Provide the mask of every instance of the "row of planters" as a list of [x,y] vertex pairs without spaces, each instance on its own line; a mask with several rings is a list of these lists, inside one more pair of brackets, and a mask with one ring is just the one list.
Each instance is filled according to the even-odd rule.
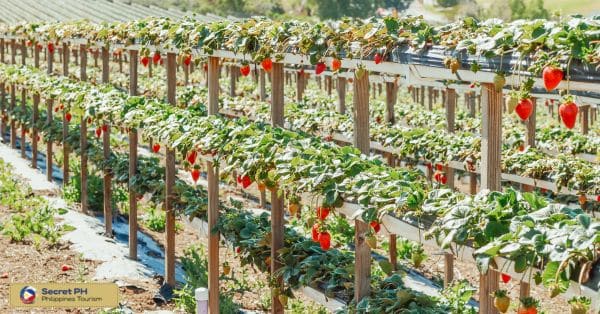
[[[137,127],[147,137],[165,143],[170,143],[181,152],[187,152],[191,149],[202,154],[212,154],[217,162],[226,162],[224,174],[236,170],[241,176],[241,181],[257,182],[271,188],[276,181],[288,196],[300,195],[303,191],[323,196],[321,205],[327,208],[340,206],[345,200],[357,200],[363,208],[362,218],[367,221],[377,221],[380,216],[390,213],[410,219],[423,217],[422,205],[434,202],[440,198],[440,190],[431,191],[428,195],[420,175],[411,171],[386,167],[376,160],[367,160],[350,147],[339,147],[312,137],[241,119],[235,120],[203,116],[203,110],[188,108],[179,108],[138,97],[119,96],[107,87],[100,87],[104,92],[83,83],[77,83],[77,89],[86,96],[70,106],[85,105],[87,113],[93,112],[95,121],[107,119],[127,127]],[[590,269],[589,265],[596,262],[595,247],[598,243],[598,223],[592,222],[590,217],[576,210],[569,210],[567,214],[562,214],[564,206],[553,204],[543,204],[536,206],[517,207],[511,215],[503,216],[490,227],[493,232],[474,242],[477,248],[492,244],[504,247],[516,247],[523,240],[512,236],[511,228],[519,228],[520,224],[558,208],[561,214],[551,215],[551,219],[535,219],[536,229],[555,232],[562,237],[541,238],[543,246],[537,247],[535,253],[519,249],[512,253],[510,257],[525,263],[525,268],[558,262],[562,267],[555,269],[556,276],[570,278],[575,269]],[[463,200],[456,210],[467,219],[473,215],[485,216],[484,222],[505,212],[495,209],[501,201],[484,193],[472,197],[448,191],[444,191],[454,198]],[[46,92],[50,86],[64,92],[65,86],[57,86],[55,79],[30,69],[11,68],[15,71],[22,71],[21,75],[11,76],[27,87]],[[459,237],[457,243],[471,243],[482,230],[478,224],[462,223],[447,224],[448,234]],[[485,250],[489,261],[492,257],[503,256],[506,250]],[[486,204],[490,211],[487,217],[476,210]],[[513,192],[515,199],[530,198],[529,194],[520,194]],[[589,239],[571,238],[582,234],[589,234]],[[443,221],[447,213],[440,212]],[[552,252],[568,252],[561,255]],[[579,259],[571,259],[576,254]],[[108,96],[117,100],[112,102]],[[564,233],[563,225],[568,227]]]

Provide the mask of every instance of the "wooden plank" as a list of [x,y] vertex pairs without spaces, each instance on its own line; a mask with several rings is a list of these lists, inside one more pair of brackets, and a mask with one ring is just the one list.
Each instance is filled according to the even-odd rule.
[[237,67],[238,66],[230,65],[229,67],[230,87],[230,96],[235,97],[236,95],[236,89],[237,75],[236,75],[239,71]]
[[[87,153],[88,146],[87,131],[88,127],[85,113],[81,115],[80,142],[80,154],[81,168],[80,172],[81,178],[80,182],[81,198],[81,209],[83,213],[87,213],[89,209],[88,198],[88,151]],[[87,81],[87,48],[85,44],[80,44],[80,80],[83,81]]]
[[[103,183],[103,205],[105,225],[105,236],[112,238],[112,182],[111,169],[107,167],[104,168]],[[107,47],[101,47],[102,71],[102,83],[109,83],[109,51]],[[108,160],[110,157],[110,136],[111,126],[109,121],[104,121],[106,131],[103,130],[103,154],[104,160]]]
[[[273,188],[271,192],[271,274],[276,282],[274,287],[279,288],[283,288],[283,278],[280,276],[275,277],[274,275],[282,265],[279,260],[279,255],[277,251],[284,247],[284,221],[283,217],[284,203],[284,197],[280,195],[277,188]],[[283,63],[275,62],[272,67],[271,74],[271,124],[275,127],[284,127],[284,68]],[[284,307],[279,300],[278,296],[272,291],[271,299],[272,303],[271,313],[284,313]]]
[[26,40],[22,38],[20,46],[21,50],[21,63],[22,65],[26,65],[27,51]]
[[[25,130],[26,128],[24,124],[21,124],[21,131],[20,146],[20,150],[21,158],[26,159],[26,134]],[[20,105],[21,112],[25,112],[26,110],[27,96],[27,92],[25,88],[22,88],[21,91],[21,107]]]
[[[70,148],[67,140],[68,136],[69,128],[69,124],[66,118],[67,109],[63,110],[62,124],[63,128],[62,132],[63,142],[63,186],[67,185],[70,179],[69,174],[69,160]],[[68,78],[69,74],[69,67],[70,51],[68,43],[63,43],[62,55],[63,65],[63,76]]]
[[[35,125],[37,124],[39,117],[39,112],[40,94],[33,92],[33,101],[32,124],[32,168],[37,169],[38,147],[38,131]],[[0,87],[3,88],[3,83]]]
[[[354,92],[353,99],[354,133],[353,144],[364,154],[369,155],[370,147],[369,114],[369,76],[365,73],[360,77],[355,73],[353,91]],[[371,250],[365,240],[369,229],[369,225],[357,219],[355,222],[355,291],[354,299],[358,302],[370,294],[370,284]]]
[[[175,226],[175,216],[173,202],[176,196],[174,192],[176,171],[175,166],[175,151],[171,148],[167,146],[166,152],[165,175],[165,196],[166,223],[165,230],[165,282],[172,287],[175,287],[175,237],[176,233]],[[167,65],[167,97],[168,101],[171,105],[176,106],[176,88],[177,80],[176,73],[177,67],[176,58],[176,54],[169,52],[167,55],[166,67]]]
[[[10,145],[12,149],[16,149],[17,132],[16,129],[16,121],[15,119],[11,119],[10,124]],[[16,86],[15,84],[11,84],[10,89],[11,94],[10,111],[14,111],[16,107]]]
[[[219,313],[219,233],[211,233],[208,242],[208,278],[209,300],[209,313]],[[207,161],[207,182],[208,204],[208,226],[209,230],[213,230],[217,223],[219,214],[219,202],[218,169],[211,161]],[[207,80],[208,84],[208,115],[214,115],[218,114],[219,98],[219,58],[215,57],[209,57],[208,62],[208,76]],[[264,74],[261,70],[261,78],[264,88]]]
[[452,283],[454,279],[454,258],[455,258],[453,254],[445,251],[444,256],[444,288],[448,288]]
[[582,105],[584,106],[580,106],[581,110],[581,130],[582,134],[587,135],[589,132],[589,110],[590,106],[588,105]]
[[386,116],[385,120],[386,122],[391,124],[395,124],[395,118],[394,107],[397,101],[397,96],[398,92],[397,91],[398,87],[396,83],[394,82],[387,82],[385,83],[386,89]]
[[[481,188],[496,191],[501,191],[501,153],[502,131],[502,107],[503,101],[502,92],[497,92],[493,84],[486,83],[482,85],[482,121],[481,162],[482,166],[481,173]],[[499,285],[498,281],[499,273],[491,268],[486,274],[482,274],[480,280],[480,313],[487,313],[496,314],[498,312],[493,305],[493,298],[489,295],[497,290]]]
[[16,63],[16,39],[12,38],[10,43],[11,49],[11,64],[15,65]]
[[338,96],[337,109],[338,113],[343,114],[345,114],[346,110],[346,86],[347,80],[346,78],[342,76],[338,76],[337,90]]
[[428,88],[428,110],[431,111],[433,110],[433,105],[434,101],[433,96],[433,88],[434,87],[430,86]]
[[[525,123],[526,126],[525,143],[524,145],[532,148],[536,148],[535,138],[536,130],[537,100],[534,96],[530,99],[532,100],[533,107],[531,115]],[[534,190],[534,186],[530,185],[521,185],[521,190],[524,192],[530,192]]]
[[296,77],[297,75],[296,84],[296,100],[297,102],[301,102],[303,97],[304,88],[304,84],[305,80],[304,79],[304,75],[302,71],[296,71]]
[[[456,90],[452,89],[447,89],[446,96],[446,101],[445,105],[446,115],[447,132],[451,134],[455,132],[455,119],[456,105],[457,99],[456,101],[457,95]],[[451,167],[445,167],[448,188],[454,189],[454,169]]]
[[[129,185],[128,183],[129,192],[129,259],[137,260],[137,249],[138,237],[137,239],[138,225],[137,194],[132,186],[133,178],[137,175],[138,152],[138,134],[137,130],[132,128],[128,131],[129,145]],[[129,96],[137,96],[138,82],[138,50],[129,50]]]
[[[48,140],[46,144],[46,170],[47,180],[51,182],[53,180],[52,176],[53,162],[52,151],[52,147],[53,145],[51,140]],[[53,105],[54,99],[50,98],[46,100],[47,108],[46,107],[47,113],[47,118],[46,122],[49,126],[50,125],[52,124],[53,116],[52,118],[53,112]],[[52,58],[48,58],[49,60]]]
[[[0,82],[0,141],[4,143],[4,137],[6,130],[7,125],[6,124],[6,114],[5,109],[6,97],[6,93],[5,89],[6,87],[5,82]],[[0,43],[1,46],[4,43]]]

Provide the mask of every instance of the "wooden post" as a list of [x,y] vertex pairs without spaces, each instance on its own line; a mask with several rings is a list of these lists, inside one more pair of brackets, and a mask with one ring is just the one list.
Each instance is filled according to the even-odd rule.
[[33,92],[33,101],[32,124],[32,168],[37,169],[38,146],[38,131],[35,126],[39,118],[39,110],[40,96],[37,92]]
[[582,134],[587,135],[589,132],[589,110],[590,106],[586,104],[581,106],[581,130]]
[[[10,144],[12,149],[16,149],[16,139],[17,141],[16,132],[16,123],[15,119],[11,119],[10,124]],[[16,84],[11,84],[10,90],[11,94],[10,111],[14,111],[16,107]]]
[[395,124],[395,118],[394,107],[397,101],[397,87],[395,82],[387,82],[385,83],[386,87],[386,117],[385,121],[391,124]]
[[[112,172],[110,168],[106,167],[104,168],[103,187],[103,205],[105,221],[105,236],[112,238],[112,185],[111,187]],[[101,48],[102,70],[102,83],[109,83],[109,52],[108,47],[105,46]],[[105,121],[106,127],[106,131],[103,131],[103,155],[106,162],[110,157],[110,136],[111,126],[109,121]]]
[[420,103],[422,107],[425,107],[425,88],[423,85],[420,89]]
[[[63,141],[63,186],[67,185],[69,181],[69,154],[70,150],[69,145],[67,141],[69,129],[68,121],[66,120],[66,116],[67,110],[63,110],[63,129],[62,133]],[[67,43],[63,43],[63,47],[62,51],[63,57],[62,56],[63,64],[63,76],[68,78],[69,74],[69,63],[70,51],[69,47]]]
[[47,65],[47,72],[48,74],[52,74],[53,72],[53,67],[54,53],[49,51],[48,47],[47,45],[45,51],[47,55],[46,57]]
[[10,43],[11,47],[11,64],[15,65],[16,63],[16,40],[13,38]]
[[[447,126],[447,133],[455,133],[455,123],[456,99],[457,95],[456,90],[452,89],[447,89],[446,96],[446,101],[445,105]],[[448,188],[454,189],[454,168],[446,166],[445,169],[447,181]]]
[[[284,245],[284,227],[283,214],[284,200],[282,195],[279,195],[278,189],[274,188],[271,192],[271,274],[272,276],[282,266],[279,260],[279,256],[278,252]],[[273,64],[271,82],[272,91],[271,104],[271,123],[273,127],[283,127],[284,123],[284,64],[277,62]],[[284,308],[279,299],[273,292],[271,297],[272,303],[272,308],[271,313],[284,313]],[[275,279],[277,283],[275,287],[283,287],[283,280],[280,275]]]
[[343,76],[338,76],[337,92],[338,94],[338,103],[337,110],[338,108],[338,113],[343,114],[345,114],[346,110],[346,78],[342,77]]
[[[537,103],[537,99],[532,97],[531,100],[533,105],[533,109],[531,115],[526,122],[526,127],[525,146],[528,146],[532,148],[536,147],[535,143],[536,123]],[[534,190],[535,186],[526,185],[522,184],[521,187],[522,191],[526,192],[530,192]]]
[[239,71],[236,66],[230,65],[229,67],[230,87],[230,96],[235,97],[236,95],[236,82],[237,80],[236,71]]
[[[52,175],[53,170],[52,149],[52,140],[48,140],[47,142],[46,155],[46,168],[47,180],[51,182],[53,178]],[[47,125],[52,125],[52,120],[53,120],[52,116],[53,108],[53,100],[54,99],[50,98],[46,100],[47,104]],[[53,59],[50,57],[48,57],[48,61],[49,60]]]
[[[20,146],[21,158],[25,159],[26,157],[26,143],[25,124],[21,122],[21,131]],[[26,89],[22,87],[21,94],[21,104],[20,108],[22,112],[26,112],[27,93]]]
[[[185,62],[182,62],[182,65],[184,73],[184,82],[185,86],[188,86],[189,84],[190,66],[194,62],[190,62],[190,64],[186,64]],[[185,55],[184,58],[186,58]]]
[[[176,174],[175,161],[175,151],[167,145],[166,154],[166,178],[165,185],[166,189],[165,208],[166,212],[165,245],[165,282],[173,288],[175,284],[175,215],[173,206],[173,202],[176,196],[174,191]],[[167,95],[168,101],[171,105],[176,106],[176,89],[177,79],[176,74],[177,66],[175,53],[169,52],[167,55]]]
[[21,46],[20,44],[21,52],[21,63],[22,65],[26,65],[27,49],[26,44],[26,40],[24,39],[22,40],[21,41]]
[[[488,189],[492,191],[497,191],[501,190],[501,154],[502,132],[502,92],[497,92],[493,84],[485,83],[482,86],[482,97],[481,104],[482,108],[481,163],[481,185],[482,189]],[[490,295],[499,288],[499,272],[490,268],[487,273],[480,276],[480,313],[489,313],[494,314],[498,313],[493,304],[493,299]]]
[[266,88],[265,75],[265,71],[262,69],[260,69],[259,72],[259,76],[260,94],[260,100],[262,101],[266,101]]
[[431,112],[433,109],[433,105],[434,101],[433,96],[434,98],[433,87],[429,86],[431,87],[428,87],[428,108]]
[[5,119],[6,111],[5,113],[6,93],[5,88],[6,86],[4,81],[0,82],[0,141],[4,143],[4,137],[6,130],[6,123]]
[[450,286],[454,279],[454,256],[452,253],[446,252],[444,254],[444,288],[448,288]]
[[[364,154],[369,155],[370,151],[369,112],[369,76],[367,72],[358,77],[355,71],[353,87],[354,93],[353,97],[354,129],[354,133],[353,144]],[[354,298],[358,303],[366,296],[368,296],[370,291],[370,284],[371,250],[366,241],[366,235],[369,230],[369,224],[356,219],[355,222],[355,282],[354,286],[355,292]]]
[[40,60],[39,56],[40,50],[41,48],[36,44],[34,44],[33,51],[34,62],[34,66],[35,68],[39,68],[40,66]]
[[[88,155],[87,148],[88,144],[87,133],[87,118],[84,112],[81,117],[80,140],[80,149],[81,169],[80,173],[81,177],[80,183],[81,189],[81,208],[83,213],[87,213],[89,208],[88,201],[88,170]],[[80,44],[80,56],[81,60],[80,65],[80,81],[87,81],[87,50],[85,44]]]
[[123,73],[123,62],[122,51],[118,51],[117,58],[119,66],[119,72],[122,73]]
[[304,77],[304,73],[303,70],[299,70],[301,71],[296,71],[296,77],[297,75],[296,84],[296,90],[297,88],[296,95],[296,100],[297,102],[301,102],[302,100],[304,88],[304,83],[305,81],[303,75]]
[[[137,233],[138,229],[137,212],[137,194],[132,186],[133,179],[137,173],[138,153],[137,149],[138,143],[138,133],[136,129],[130,128],[128,136],[129,140],[129,258],[133,260],[137,260]],[[138,50],[129,50],[129,96],[137,96],[138,80]]]
[[[212,232],[209,234],[208,247],[208,278],[209,300],[209,313],[219,313],[219,238],[220,236],[218,232]],[[219,213],[219,203],[218,168],[214,167],[213,162],[207,161],[207,181],[208,203],[208,230],[213,230],[217,224]],[[219,57],[209,57],[208,62],[208,115],[217,115],[219,108]],[[264,89],[264,72],[260,70],[261,81]]]
[[0,38],[0,61],[1,63],[5,63],[5,40],[4,38]]
[[327,93],[330,97],[332,93],[332,89],[333,81],[331,76],[327,76],[326,78],[325,76],[326,86]]

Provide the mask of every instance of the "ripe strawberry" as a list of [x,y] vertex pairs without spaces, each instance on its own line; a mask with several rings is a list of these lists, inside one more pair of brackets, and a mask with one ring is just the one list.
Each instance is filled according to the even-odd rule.
[[318,239],[321,249],[325,251],[329,250],[331,246],[331,235],[326,231],[320,233]]
[[474,84],[476,83],[472,83],[468,86],[472,89],[473,87],[474,89],[476,85]]
[[241,185],[242,181],[241,177],[242,179],[241,175],[237,175],[237,176],[236,180],[239,185],[240,183]]
[[317,208],[317,217],[322,221],[326,219],[329,214],[330,210],[329,208],[322,206],[321,206]]
[[237,254],[241,253],[241,247],[236,247],[236,253],[239,253]]
[[442,171],[443,169],[443,165],[441,163],[437,163],[436,166],[436,170],[438,171]]
[[436,171],[434,175],[434,179],[436,182],[440,182],[441,180],[442,173],[438,171]]
[[560,105],[559,109],[559,113],[563,122],[568,129],[572,129],[575,125],[577,117],[578,112],[578,108],[576,104],[571,101],[567,101],[567,102]]
[[88,125],[92,123],[92,118],[90,117],[87,118],[87,123]]
[[380,64],[383,60],[383,58],[381,54],[380,53],[376,53],[374,57],[374,60],[375,64]]
[[159,61],[160,66],[161,64],[162,66],[164,62],[163,61],[165,60],[161,59]]
[[36,142],[39,142],[40,140],[40,135],[37,135],[36,138]]
[[341,68],[342,63],[340,59],[334,58],[332,61],[331,65],[332,71],[336,72],[337,71]]
[[522,152],[525,150],[525,147],[522,143],[519,147],[519,151]]
[[503,273],[501,275],[501,279],[503,283],[507,283],[511,280],[511,276],[507,274]]
[[36,43],[36,49],[41,50],[43,48],[42,44],[38,43],[37,45]]
[[31,47],[32,45],[32,41],[31,40],[27,40],[26,43],[26,45],[27,47]]
[[432,170],[433,167],[431,163],[427,162],[426,161],[425,166],[426,166],[428,170]]
[[140,61],[144,67],[147,67],[149,63],[149,57],[147,56],[143,56],[140,60]]
[[70,122],[72,118],[72,116],[70,112],[67,112],[65,115],[65,120],[68,122]]
[[159,63],[161,60],[161,56],[160,52],[156,51],[153,56],[153,59],[152,60],[155,65]]
[[58,106],[54,108],[54,111],[55,113],[59,111],[60,109],[60,107]]
[[312,226],[311,233],[313,242],[318,242],[320,231],[319,232],[320,225],[316,223]]
[[64,264],[61,266],[61,270],[64,272],[68,271],[73,269],[72,266]]
[[204,63],[203,68],[206,73],[208,70],[208,64],[206,63]]
[[445,185],[447,182],[447,177],[443,172],[440,176],[439,181],[440,183]]
[[100,137],[102,133],[102,129],[103,128],[99,127],[97,129],[96,127],[95,133],[97,138],[101,138]]
[[270,72],[272,68],[272,60],[269,58],[265,58],[261,63],[262,68],[267,72]]
[[186,55],[183,60],[184,64],[184,65],[188,66],[190,65],[192,60],[192,56],[190,55]]
[[325,63],[321,62],[319,62],[318,64],[317,62],[315,69],[315,73],[316,75],[320,75],[322,73],[326,70],[326,66]]
[[250,66],[247,64],[240,66],[240,73],[244,76],[248,76],[250,72]]
[[54,52],[55,48],[53,43],[51,42],[47,44],[47,46],[48,52],[52,54]]
[[197,151],[193,150],[189,152],[188,153],[186,157],[186,158],[189,163],[193,165],[195,162],[197,158]]
[[103,124],[102,126],[102,130],[103,132],[107,132],[108,130],[108,125],[107,124]]
[[600,202],[600,195],[597,195],[596,198],[596,202]]
[[376,233],[378,233],[380,231],[381,227],[380,223],[376,220],[374,220],[370,222],[370,226],[373,228]]
[[60,110],[64,110],[64,104],[62,103],[61,102],[59,106]]
[[376,123],[381,124],[382,124],[382,117],[381,116],[377,116],[376,119]]
[[158,153],[160,150],[160,144],[158,143],[154,143],[152,147],[152,151],[155,153]]
[[530,98],[524,98],[520,100],[515,108],[515,110],[518,116],[524,121],[528,119],[532,113],[533,109],[533,104]]
[[333,136],[329,134],[330,135],[326,135],[324,138],[325,141],[330,142],[333,140]]
[[245,175],[243,177],[242,175],[241,181],[242,187],[245,189],[249,187],[252,183],[252,181],[249,176]]
[[547,91],[551,91],[555,89],[560,83],[563,79],[564,75],[563,71],[560,68],[552,66],[547,66],[543,69],[542,78],[543,76],[544,85]]
[[200,176],[200,170],[195,168],[191,170],[191,174],[192,178],[195,183],[197,182]]

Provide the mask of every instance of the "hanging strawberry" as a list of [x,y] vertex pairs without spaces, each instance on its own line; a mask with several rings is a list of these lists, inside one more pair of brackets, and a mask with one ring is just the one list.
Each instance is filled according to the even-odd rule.
[[380,223],[376,220],[374,220],[370,222],[370,225],[377,234],[380,231],[381,227]]
[[493,81],[495,88],[496,92],[498,92],[502,91],[503,88],[506,83],[506,80],[504,74],[500,73],[497,73],[494,77]]
[[161,60],[161,56],[160,52],[156,51],[153,56],[152,62],[153,60],[154,65],[157,65]]
[[55,48],[53,43],[51,42],[47,44],[47,48],[49,53],[52,54],[54,52]]
[[96,137],[99,138],[100,138],[100,137],[102,133],[102,129],[101,127],[97,127],[95,131]]
[[501,275],[501,279],[503,283],[507,283],[511,280],[511,276],[507,274],[503,273]]
[[519,101],[519,100],[516,93],[512,92],[509,92],[508,96],[506,99],[506,104],[508,112],[510,113],[514,112],[515,109]]
[[249,187],[252,183],[252,181],[249,176],[245,175],[243,177],[242,175],[241,181],[242,187],[245,189]]
[[160,150],[160,144],[158,143],[154,143],[152,147],[152,151],[155,153],[158,153]]
[[312,226],[312,228],[311,233],[313,242],[318,242],[320,231],[319,232],[320,225],[316,223]]
[[563,79],[564,75],[563,71],[559,68],[552,65],[547,65],[549,66],[544,67],[542,74],[544,85],[547,91],[551,91],[555,89],[560,83]]
[[316,64],[315,70],[315,74],[318,75],[319,75],[325,71],[326,67],[325,63],[321,62],[320,62]]
[[326,219],[329,214],[330,210],[328,207],[321,206],[317,208],[317,217],[322,221]]
[[383,58],[381,54],[380,53],[376,53],[374,57],[374,60],[375,64],[380,64],[383,60]]
[[269,58],[265,58],[261,63],[262,68],[267,72],[270,72],[272,68],[272,60]]
[[575,125],[577,117],[578,112],[578,108],[576,104],[571,100],[571,97],[567,97],[564,103],[560,105],[559,109],[559,113],[562,121],[568,129],[572,129]]
[[197,182],[200,176],[200,170],[201,169],[195,168],[191,170],[191,176],[195,184]]
[[326,231],[320,233],[318,239],[321,249],[325,251],[329,250],[331,246],[331,235]]
[[108,130],[108,125],[107,124],[103,124],[102,126],[102,130],[103,132],[107,132]]
[[332,61],[331,65],[332,71],[336,72],[337,70],[338,72],[341,67],[342,63],[340,59],[334,58]]
[[208,72],[208,64],[206,63],[204,63],[203,68],[204,71],[207,72]]
[[248,76],[250,73],[250,69],[251,71],[249,64],[243,64],[240,68],[240,73],[244,76]]
[[65,120],[68,122],[70,122],[72,118],[72,114],[70,112],[66,112],[68,113],[65,113]]
[[516,107],[515,106],[515,110],[518,116],[524,121],[528,119],[532,113],[533,111],[533,104],[530,98],[522,98],[518,103]]
[[143,56],[140,60],[140,61],[144,67],[147,67],[149,63],[149,57],[147,56]]
[[189,152],[188,153],[186,157],[186,158],[189,163],[193,165],[195,163],[197,156],[197,151],[193,150]]
[[189,66],[191,64],[192,60],[192,56],[188,54],[188,55],[185,56],[183,60],[185,66]]

